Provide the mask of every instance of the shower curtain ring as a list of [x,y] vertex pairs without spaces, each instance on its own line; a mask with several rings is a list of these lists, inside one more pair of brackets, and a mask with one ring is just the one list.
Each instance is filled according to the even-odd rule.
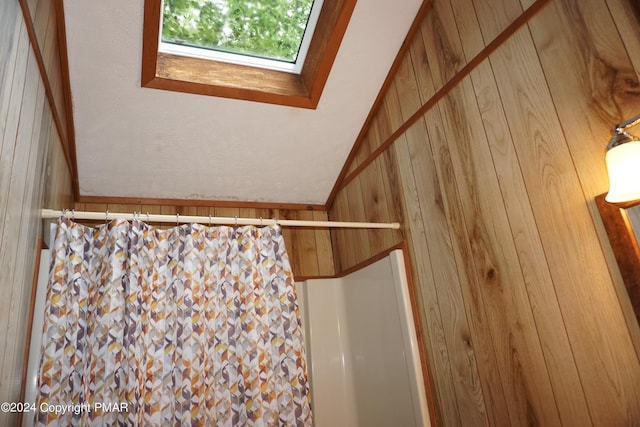
[[75,209],[73,209],[72,212],[72,220],[76,221],[75,220]]
[[108,221],[108,217],[109,213],[108,208],[105,212],[105,223],[109,222]]
[[146,214],[147,219],[147,223],[151,222],[150,221],[150,216],[148,211]]
[[179,225],[179,218],[180,214],[178,213],[176,213],[176,225]]
[[235,227],[239,226],[238,225],[238,218],[239,217],[235,216]]
[[262,217],[258,218],[260,219],[260,225],[262,228],[263,224],[263,218]]
[[209,215],[209,220],[208,225],[211,226],[212,224],[212,218],[210,212]]

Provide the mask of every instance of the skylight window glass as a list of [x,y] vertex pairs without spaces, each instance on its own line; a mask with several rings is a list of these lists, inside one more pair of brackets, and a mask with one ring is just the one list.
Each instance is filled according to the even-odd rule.
[[299,73],[320,11],[322,0],[164,0],[163,6],[160,51],[274,69]]

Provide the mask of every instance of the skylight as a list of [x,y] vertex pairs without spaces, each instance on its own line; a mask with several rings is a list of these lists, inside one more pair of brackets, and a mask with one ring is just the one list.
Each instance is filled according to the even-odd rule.
[[164,0],[162,7],[162,18],[159,51],[173,54],[295,73],[300,74],[322,5],[323,0]]
[[[357,0],[163,0],[144,0],[144,20],[141,77],[141,87],[219,97],[313,109],[317,106],[356,4]],[[284,60],[261,52],[250,54],[215,50],[192,35],[203,22],[201,17],[207,13],[219,10],[233,10],[244,7],[257,8],[258,1],[269,2],[269,8],[262,7],[263,12],[271,14],[282,5],[294,5],[291,13],[285,13],[286,17],[295,16],[296,10],[310,11],[308,18],[302,20],[306,25],[301,42],[294,56]],[[162,36],[162,27],[165,3],[178,5],[177,10],[189,11],[184,18],[166,17],[167,27],[171,27],[172,18],[175,22],[190,23],[184,29]],[[225,18],[219,16],[217,36],[225,35]],[[276,45],[283,46],[285,38],[276,32]],[[250,14],[243,13],[245,23],[251,23]],[[296,24],[290,22],[282,27],[283,32]],[[282,23],[287,21],[274,17],[273,22]],[[196,50],[190,54],[186,53],[192,48]],[[220,58],[228,54],[232,57]],[[256,39],[266,38],[261,35]]]

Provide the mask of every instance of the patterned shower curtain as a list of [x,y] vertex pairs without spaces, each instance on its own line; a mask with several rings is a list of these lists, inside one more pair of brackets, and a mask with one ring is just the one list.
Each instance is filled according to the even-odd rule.
[[94,228],[80,225],[64,217],[58,220],[47,297],[41,361],[39,372],[36,424],[52,426],[120,425],[151,426],[187,425],[198,426],[311,426],[311,412],[301,325],[290,266],[279,227],[211,227],[195,224],[160,230],[140,221],[119,220]]

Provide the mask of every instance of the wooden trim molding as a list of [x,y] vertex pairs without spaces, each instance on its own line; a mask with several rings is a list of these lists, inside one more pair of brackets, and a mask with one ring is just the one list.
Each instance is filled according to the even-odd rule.
[[[44,246],[44,242],[42,238],[38,238],[36,244],[34,260],[34,269],[28,313],[28,323],[26,328],[25,347],[23,358],[23,364],[21,378],[21,384],[19,402],[24,402],[25,400],[26,388],[30,350],[33,325],[33,321],[40,266],[41,256],[41,251]],[[22,425],[23,412],[18,412],[17,425]]]
[[325,0],[318,21],[301,74],[296,74],[194,58],[158,52],[160,26],[161,0],[144,0],[144,20],[141,83],[142,87],[238,99],[312,109],[316,108],[357,0]]
[[420,319],[420,313],[417,302],[417,298],[415,287],[415,283],[413,279],[413,272],[408,243],[405,239],[395,247],[395,249],[402,249],[410,297],[411,307],[415,325],[421,364],[423,375],[423,380],[426,394],[431,426],[438,427],[438,422],[436,413],[435,401],[431,384],[431,376],[428,368],[426,346],[425,338],[427,334],[423,329]]
[[595,200],[608,236],[615,257],[635,314],[640,323],[640,247],[636,238],[628,217],[624,209],[635,205],[633,204],[613,204],[605,201],[606,193],[596,197]]
[[403,42],[376,98],[348,156],[335,183],[326,203],[327,209],[331,206],[339,190],[345,186],[342,183],[346,176],[349,168],[353,162],[362,144],[374,118],[381,105],[388,90],[391,85],[415,35],[419,29],[427,13],[431,8],[433,0],[424,0]]
[[247,202],[241,201],[207,200],[176,199],[154,198],[119,197],[97,196],[81,196],[77,197],[77,203],[104,204],[156,205],[190,207],[212,207],[235,208],[264,209],[297,210],[320,211],[325,211],[324,205],[316,204],[290,203],[268,202]]
[[[484,61],[525,24],[550,2],[550,0],[537,0],[507,27],[493,40],[461,69],[440,89],[428,100],[357,167],[349,175],[345,174],[349,169],[355,157],[355,152],[350,154],[326,203],[327,209],[332,205],[339,191],[343,188],[388,148],[416,122],[421,118],[475,69],[479,65]],[[370,125],[370,121],[368,118],[356,142],[356,146],[359,146]],[[403,59],[407,49],[404,45],[396,60],[398,63],[398,58]],[[378,107],[376,103],[369,116],[373,115]],[[388,78],[393,78],[398,67],[396,67]],[[389,88],[386,83],[383,87],[384,92]],[[414,26],[422,23],[418,21]],[[426,13],[427,9],[420,12]],[[410,44],[405,41],[405,45]]]
[[69,165],[74,198],[78,197],[80,193],[78,175],[78,168],[75,139],[75,129],[72,102],[68,55],[66,33],[66,22],[64,12],[63,0],[53,0],[53,7],[56,15],[57,29],[57,33],[59,49],[61,74],[66,115],[68,153],[70,164]]
[[431,424],[434,427],[438,425],[436,414],[435,404],[427,361],[427,357],[425,339],[426,334],[423,332],[417,302],[417,298],[414,285],[410,255],[407,240],[403,241],[341,272],[331,276],[304,276],[294,277],[295,282],[299,282],[316,279],[328,279],[341,278],[364,268],[388,256],[392,252],[398,249],[402,250],[408,286],[412,313],[416,330],[418,345],[418,350],[423,374],[423,378],[426,394]]
[[[69,123],[65,125],[61,120],[45,65],[42,52],[38,41],[34,24],[27,0],[19,0],[19,1],[33,53],[37,63],[40,74],[45,90],[46,97],[50,108],[61,145],[66,163],[71,175],[75,197],[78,193],[77,166],[75,159],[75,144],[71,141],[73,133],[68,133],[66,137],[63,129],[69,130],[73,131],[73,124]],[[66,37],[64,34],[64,24],[62,12],[63,7],[60,0],[54,0],[53,5],[56,16],[56,21],[58,25],[58,38],[62,44],[64,41],[64,57],[62,51],[62,46],[60,52],[61,58],[63,81],[65,96],[65,104],[71,99],[68,69],[68,64],[66,56]],[[70,105],[65,105],[67,113],[67,120],[71,120],[72,115],[68,113],[71,111]],[[63,32],[60,36],[60,26],[63,26]]]
[[386,249],[355,265],[349,268],[332,275],[312,276],[297,276],[293,278],[297,281],[302,281],[316,279],[328,279],[341,278],[368,266],[388,256],[393,251],[397,249],[408,250],[405,241]]

